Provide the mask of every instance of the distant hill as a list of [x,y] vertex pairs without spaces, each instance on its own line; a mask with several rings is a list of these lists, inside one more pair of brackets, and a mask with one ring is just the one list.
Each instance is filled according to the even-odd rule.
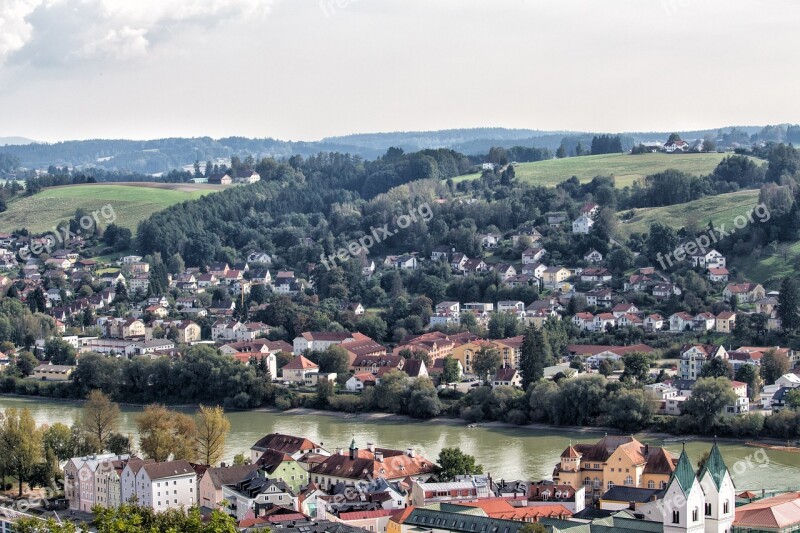
[[13,136],[8,137],[0,137],[0,147],[11,145],[25,145],[34,143],[38,142],[31,139],[23,137]]
[[[239,156],[287,158],[295,154],[307,156],[323,152],[335,152],[350,153],[368,159],[374,159],[384,154],[389,147],[400,147],[407,151],[416,151],[429,148],[449,148],[468,155],[486,154],[492,146],[512,147],[519,146],[556,149],[564,141],[572,146],[580,142],[587,149],[595,133],[568,131],[547,131],[528,129],[484,128],[469,128],[433,131],[372,133],[357,134],[325,138],[318,141],[285,141],[269,138],[230,137],[218,139],[208,137],[138,140],[100,139],[31,144],[30,139],[12,138],[0,138],[0,151],[10,153],[19,159],[23,167],[45,169],[49,166],[93,167],[149,174],[155,174],[190,165],[197,160],[203,164],[209,160]],[[656,140],[665,141],[671,132],[620,132],[624,148],[630,148],[634,143]],[[678,132],[684,139],[697,139],[727,128]],[[762,127],[737,127],[746,137],[762,131]],[[7,139],[25,141],[30,144],[13,144]],[[1,146],[5,140],[10,146]]]

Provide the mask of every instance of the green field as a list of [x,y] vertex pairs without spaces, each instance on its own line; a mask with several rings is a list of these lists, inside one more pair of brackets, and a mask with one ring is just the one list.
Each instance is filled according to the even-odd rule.
[[[116,218],[115,223],[135,231],[138,223],[149,216],[174,204],[188,200],[192,200],[213,192],[221,190],[226,186],[198,184],[125,183],[127,184],[89,184],[47,188],[30,197],[20,197],[8,203],[8,210],[0,214],[0,232],[8,232],[21,228],[26,228],[35,233],[51,230],[61,221],[70,219],[79,207],[91,212],[100,210],[104,206],[110,205]],[[98,219],[103,226],[111,221],[98,212]],[[111,209],[105,212],[111,214]]]
[[[636,232],[641,233],[648,232],[652,223],[659,222],[677,229],[692,224],[702,227],[707,226],[710,219],[715,225],[724,224],[727,229],[732,227],[734,219],[741,214],[745,214],[757,204],[759,194],[759,190],[745,190],[737,192],[708,197],[683,204],[662,207],[634,209],[632,218],[618,224],[619,235],[626,238],[631,234]],[[620,212],[620,217],[630,213],[631,211]]]
[[[682,154],[653,153],[640,155],[615,154],[575,157],[549,160],[531,163],[521,163],[515,167],[515,173],[518,180],[538,185],[553,186],[575,175],[582,182],[587,182],[598,175],[615,177],[616,186],[620,188],[631,185],[637,179],[669,169],[674,169],[697,175],[707,174],[713,171],[720,161],[729,155],[714,153]],[[478,178],[481,174],[472,174],[454,178],[455,182]]]
[[764,284],[765,288],[772,289],[779,289],[782,279],[789,275],[796,275],[800,261],[800,241],[792,243],[787,243],[780,245],[775,249],[767,247],[762,251],[759,257],[749,256],[736,257],[731,260],[729,266],[734,268],[746,278],[752,281]]

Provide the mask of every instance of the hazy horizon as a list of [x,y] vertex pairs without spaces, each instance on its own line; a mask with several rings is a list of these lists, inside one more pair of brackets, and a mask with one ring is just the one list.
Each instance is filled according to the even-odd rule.
[[427,131],[480,127],[597,132],[680,131],[710,129],[737,124],[765,125],[800,121],[800,76],[785,60],[798,43],[795,22],[800,16],[800,2],[777,0],[767,5],[750,0],[710,0],[696,4],[686,0],[618,0],[604,3],[570,0],[275,0],[0,0],[0,137],[20,136],[43,142],[89,139],[152,139],[170,137],[267,137],[290,141],[315,141],[327,137],[376,132]]

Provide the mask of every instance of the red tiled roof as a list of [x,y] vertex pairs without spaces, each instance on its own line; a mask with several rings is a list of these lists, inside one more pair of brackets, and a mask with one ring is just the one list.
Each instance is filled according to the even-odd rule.
[[316,369],[320,367],[302,355],[298,355],[291,361],[281,369],[297,370],[304,369]]
[[736,508],[735,513],[734,526],[741,528],[772,528],[777,529],[800,525],[800,492],[793,492],[765,499]]

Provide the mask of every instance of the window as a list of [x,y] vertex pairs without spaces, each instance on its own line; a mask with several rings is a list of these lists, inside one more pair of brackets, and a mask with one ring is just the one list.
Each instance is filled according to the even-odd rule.
[[627,476],[624,481],[624,484],[627,486],[633,486],[633,479],[631,476]]
[[697,522],[699,519],[699,509],[696,507],[695,507],[692,512],[692,520],[693,522]]
[[655,489],[655,482],[653,480],[649,480],[651,481],[648,481],[648,489]]
[[673,510],[672,517],[672,523],[675,524],[679,524],[680,522],[680,515],[679,511],[675,510]]
[[711,503],[706,503],[705,506],[705,515],[707,516],[711,516],[712,512],[712,508]]
[[723,505],[723,512],[724,514],[728,514],[729,512],[729,502],[730,501],[726,500]]
[[607,484],[607,486],[608,490],[609,490],[614,487],[614,483],[611,481],[610,480]]
[[588,486],[591,485],[591,479],[589,477],[585,477],[587,478],[584,478],[584,486]]

